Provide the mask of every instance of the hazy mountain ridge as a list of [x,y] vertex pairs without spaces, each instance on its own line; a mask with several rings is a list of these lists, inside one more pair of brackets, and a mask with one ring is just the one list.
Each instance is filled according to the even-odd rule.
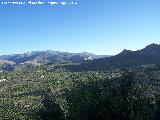
[[80,62],[86,60],[91,60],[100,58],[105,57],[107,56],[96,55],[91,53],[84,52],[82,53],[74,53],[64,52],[48,50],[46,51],[37,51],[29,52],[22,54],[5,55],[0,56],[0,60],[6,60],[15,62],[17,64],[28,64],[26,63],[31,64],[29,63],[34,64],[38,63],[40,64],[53,63],[70,62]]
[[[136,51],[124,50],[119,54],[108,58],[89,60],[88,61],[57,64],[47,64],[39,66],[30,65],[28,66],[18,66],[12,71],[4,71],[0,72],[0,105],[1,103],[0,112],[0,119],[13,119],[20,120],[18,119],[29,120],[53,120],[51,119],[60,120],[159,120],[160,106],[160,65],[148,65],[151,63],[156,64],[160,59],[159,50],[159,46],[153,44],[148,46],[141,50]],[[39,60],[48,60],[48,56],[52,58],[53,53],[51,51],[46,53],[32,52],[23,54],[18,57],[23,58],[24,55],[29,61]],[[70,54],[54,52],[55,59],[60,59],[60,56],[66,57],[67,60],[72,58],[75,61],[89,53],[84,53],[81,55],[74,54],[74,57]],[[118,68],[123,68],[125,67],[128,69],[117,69]],[[136,69],[131,69],[134,65]],[[111,68],[115,68],[115,69],[109,70]],[[6,66],[8,69],[10,66]]]
[[[97,59],[93,59],[95,60],[85,62],[77,66],[75,66],[75,68],[72,66],[73,69],[80,70],[98,70],[107,69],[122,68],[138,67],[138,66],[150,64],[160,64],[160,45],[156,44],[151,44],[140,50],[134,51],[124,49],[122,52],[114,56],[103,58]],[[70,69],[70,66],[68,66],[66,67]]]
[[119,54],[110,58],[106,58],[106,61],[113,63],[111,62],[115,63],[114,64],[126,67],[135,66],[145,64],[160,64],[160,45],[156,44],[151,44],[149,45],[144,48],[140,50],[135,51],[125,50],[124,50]]
[[[76,66],[71,65],[72,70],[73,69],[80,70],[96,70],[107,69],[122,68],[135,67],[143,65],[152,64],[160,64],[160,45],[156,44],[151,44],[140,50],[134,51],[124,49],[122,52],[114,56],[97,55],[90,53],[85,52],[81,53],[74,53],[55,51],[50,50],[46,51],[37,51],[29,52],[22,54],[10,55],[6,55],[0,56],[0,60],[3,60],[12,61],[16,63],[16,65],[22,64],[23,65],[29,64],[33,65],[50,64],[63,63],[74,62],[81,63],[80,65],[76,65]],[[67,69],[70,69],[69,65],[68,67],[67,65]]]

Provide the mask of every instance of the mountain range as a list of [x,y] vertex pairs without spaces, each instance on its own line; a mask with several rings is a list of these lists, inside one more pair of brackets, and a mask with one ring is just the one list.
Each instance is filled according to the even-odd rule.
[[140,50],[134,51],[124,49],[123,51],[118,54],[113,56],[101,55],[97,55],[90,53],[85,52],[81,53],[74,53],[55,51],[50,50],[44,51],[39,51],[29,52],[22,54],[4,55],[0,56],[0,61],[1,65],[5,64],[16,65],[34,65],[51,64],[64,63],[73,62],[80,63],[77,67],[76,65],[74,69],[81,70],[79,69],[93,70],[106,69],[123,68],[136,67],[141,65],[154,64],[160,64],[160,45],[156,44],[153,43]]
[[91,60],[101,58],[106,57],[108,56],[102,55],[97,55],[90,53],[85,52],[81,53],[74,53],[64,52],[48,50],[46,51],[38,51],[28,52],[23,54],[19,54],[5,55],[0,56],[0,59],[1,63],[5,63],[5,65],[8,61],[9,65],[11,63],[15,63],[16,65],[23,64],[32,64],[34,65],[54,63],[73,62],[79,62],[87,60]]
[[123,51],[118,54],[114,56],[103,58],[93,60],[88,62],[84,62],[80,67],[85,67],[87,69],[106,69],[121,68],[136,67],[141,65],[154,64],[160,64],[160,45],[156,44],[153,43],[140,50],[134,51],[124,49]]

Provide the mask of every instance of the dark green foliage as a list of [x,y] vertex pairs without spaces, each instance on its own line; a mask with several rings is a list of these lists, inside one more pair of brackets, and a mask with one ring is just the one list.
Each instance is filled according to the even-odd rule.
[[42,108],[40,108],[37,112],[36,114],[35,112],[35,119],[40,120],[38,119],[47,120],[64,120],[64,116],[63,112],[58,104],[57,104],[55,99],[53,95],[49,94],[45,94],[47,93],[43,94],[41,98]]
[[[160,70],[160,66],[145,66],[135,69],[131,69],[129,70],[125,69],[121,70],[117,69],[110,71],[103,70],[95,71],[90,71],[84,70],[81,72],[70,72],[65,69],[66,64],[51,65],[47,64],[49,65],[37,66],[17,67],[16,70],[8,72],[0,72],[0,79],[6,79],[6,81],[0,82],[0,119],[31,120],[159,120],[160,106],[160,75],[159,77]],[[73,66],[78,65],[70,63],[68,65]]]

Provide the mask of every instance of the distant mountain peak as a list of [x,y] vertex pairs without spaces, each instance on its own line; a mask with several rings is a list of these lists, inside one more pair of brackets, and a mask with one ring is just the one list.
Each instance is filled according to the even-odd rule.
[[130,53],[131,52],[133,51],[125,49],[120,53],[117,55],[126,55]]
[[64,52],[49,50],[45,51],[35,51],[27,52],[23,54],[7,55],[0,56],[0,60],[6,60],[15,62],[17,64],[31,64],[35,63],[34,64],[40,63],[41,64],[52,63],[56,63],[73,62],[81,62],[87,60],[91,60],[99,58],[104,58],[105,56],[96,55],[91,53],[86,52],[80,53],[74,53]]
[[127,52],[131,52],[131,50],[124,49],[122,52],[126,53]]
[[147,46],[155,47],[153,46],[159,46],[159,44],[153,43]]
[[154,56],[152,55],[157,56],[158,55],[159,57],[160,53],[160,45],[154,43],[152,44],[151,44],[147,46],[141,50],[140,49],[141,53],[150,55]]
[[139,54],[152,55],[160,55],[160,45],[158,44],[153,43],[149,45],[148,45],[144,48],[140,50],[134,51],[129,50],[125,49],[120,53],[117,55],[128,55],[134,53],[135,54]]
[[[138,66],[152,64],[160,64],[160,45],[153,43],[140,50],[134,51],[124,49],[122,52],[114,56],[106,58],[94,60],[95,61],[91,61],[88,63],[82,64],[82,66],[86,68],[87,69],[97,70],[102,69],[108,70],[109,69],[123,68],[127,68],[134,67],[134,68]],[[86,65],[89,64],[88,66]],[[94,67],[89,67],[92,66]]]
[[160,47],[160,45],[158,44],[153,43],[149,45],[144,48],[145,49],[150,49],[148,50],[155,49],[159,49]]

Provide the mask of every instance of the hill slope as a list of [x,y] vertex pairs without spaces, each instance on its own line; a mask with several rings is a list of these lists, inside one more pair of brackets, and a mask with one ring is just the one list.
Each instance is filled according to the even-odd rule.
[[75,70],[79,71],[84,70],[99,70],[119,68],[126,68],[131,67],[131,68],[143,65],[152,64],[160,64],[160,45],[155,44],[151,44],[140,50],[134,51],[124,49],[122,52],[114,56],[104,58],[96,59],[95,59],[91,61],[87,61],[82,63],[82,64],[74,66],[66,66],[66,69],[71,70]]
[[95,55],[95,54],[85,52],[83,53],[74,53],[62,52],[49,50],[47,51],[39,51],[29,52],[22,54],[8,55],[4,55],[0,56],[0,60],[6,60],[13,61],[17,64],[40,64],[53,63],[70,62],[80,62],[84,60],[91,60],[99,58],[106,57],[106,56]]

